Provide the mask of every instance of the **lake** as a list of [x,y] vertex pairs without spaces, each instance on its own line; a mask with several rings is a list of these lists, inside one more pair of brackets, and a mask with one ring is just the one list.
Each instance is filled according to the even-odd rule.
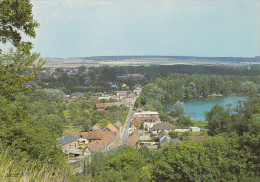
[[[205,119],[205,113],[206,111],[210,111],[216,104],[218,104],[226,108],[228,108],[225,106],[229,103],[232,103],[232,108],[234,108],[238,105],[238,101],[240,100],[245,101],[246,99],[246,97],[240,97],[232,96],[230,97],[215,97],[201,98],[191,99],[184,101],[185,109],[185,115],[187,116],[191,116],[191,118],[195,120],[199,120],[204,121]],[[172,107],[174,103],[172,104],[168,103],[166,107],[167,110],[170,111],[172,110]]]

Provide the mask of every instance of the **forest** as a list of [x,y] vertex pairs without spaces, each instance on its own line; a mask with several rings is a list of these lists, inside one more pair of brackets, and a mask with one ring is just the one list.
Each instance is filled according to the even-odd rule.
[[[236,66],[216,65],[170,65],[166,66],[162,65],[153,65],[151,66],[117,66],[113,67],[107,66],[95,67],[91,67],[87,68],[83,66],[78,67],[78,73],[69,76],[67,72],[60,68],[56,68],[53,74],[48,73],[40,75],[39,79],[43,82],[39,85],[44,88],[58,88],[62,90],[67,94],[75,92],[86,92],[90,91],[97,92],[111,92],[116,90],[109,85],[108,82],[112,82],[118,85],[119,89],[123,89],[119,86],[124,83],[129,86],[130,91],[135,86],[133,85],[138,84],[145,85],[150,83],[154,83],[156,78],[161,77],[159,78],[166,79],[170,74],[176,75],[180,74],[195,75],[204,75],[237,76],[255,76],[259,75],[260,65],[242,66],[234,67]],[[129,74],[141,74],[143,77],[123,77]],[[84,77],[89,77],[91,81],[86,83]]]

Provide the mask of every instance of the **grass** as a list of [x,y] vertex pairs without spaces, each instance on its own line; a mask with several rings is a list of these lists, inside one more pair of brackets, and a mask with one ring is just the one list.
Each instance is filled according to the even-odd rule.
[[63,165],[55,169],[50,166],[48,163],[41,165],[42,166],[39,170],[39,162],[28,159],[16,160],[15,157],[10,154],[10,151],[6,150],[0,150],[0,182],[30,182],[34,181],[41,182],[63,182],[90,181],[90,179],[86,177],[82,176],[77,176],[73,175],[73,172],[70,166],[66,163]]

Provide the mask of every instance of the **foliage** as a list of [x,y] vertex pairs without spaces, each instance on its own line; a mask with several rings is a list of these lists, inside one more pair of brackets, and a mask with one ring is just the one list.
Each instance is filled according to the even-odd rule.
[[184,115],[185,113],[185,107],[183,102],[178,101],[174,104],[173,109],[170,113],[171,116],[176,117],[180,117]]
[[39,89],[35,90],[34,97],[36,99],[40,99],[48,101],[62,101],[64,98],[64,92],[58,89],[50,89],[44,88],[46,89]]
[[15,52],[11,51],[7,54],[0,54],[0,96],[3,96],[11,100],[14,100],[17,94],[21,92],[29,92],[31,88],[35,86],[35,84],[33,81],[37,76],[39,70],[44,63],[44,61],[40,59],[39,58],[39,54],[34,53],[30,54],[26,54],[23,52],[19,50]]
[[230,114],[229,112],[225,110],[225,108],[219,105],[215,105],[210,111],[206,113],[206,120],[208,123],[209,134],[211,135],[215,135],[220,133],[227,132],[231,130]]
[[[27,53],[32,47],[32,46],[31,42],[26,42],[22,40],[22,34],[24,34],[30,37],[34,38],[36,37],[36,33],[35,28],[36,28],[40,25],[33,19],[32,9],[32,5],[30,1],[31,0],[3,0],[1,1],[0,2],[0,25],[1,23],[0,32],[0,39],[2,43],[5,43],[9,41],[16,47],[20,49],[22,49],[26,47],[26,49],[25,49]],[[1,54],[1,50],[0,48],[0,52]]]

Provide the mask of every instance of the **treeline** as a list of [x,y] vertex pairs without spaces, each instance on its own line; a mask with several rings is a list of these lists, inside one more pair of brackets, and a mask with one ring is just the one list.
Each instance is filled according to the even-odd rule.
[[256,91],[260,91],[260,76],[231,76],[209,75],[197,75],[177,74],[173,74],[165,78],[157,78],[155,83],[146,85],[147,86],[143,87],[142,94],[143,98],[140,98],[140,102],[144,103],[146,101],[141,101],[142,99],[147,100],[152,99],[161,103],[174,101],[181,100],[188,98],[206,97],[213,94],[226,96],[236,94],[246,95],[247,94],[254,90]]
[[[47,88],[57,88],[62,89],[65,93],[82,92],[89,92],[87,91],[100,92],[106,91],[109,92],[117,89],[111,87],[107,82],[112,82],[118,85],[118,89],[125,89],[121,87],[124,82],[131,89],[137,84],[145,85],[151,83],[153,83],[156,78],[159,77],[165,78],[171,74],[187,74],[192,75],[196,74],[213,75],[225,75],[254,76],[259,75],[260,66],[256,65],[235,67],[236,66],[214,65],[152,65],[150,66],[121,66],[111,67],[107,66],[95,67],[91,67],[87,69],[86,67],[82,66],[78,68],[78,73],[70,75],[61,68],[57,68],[55,73],[44,78],[43,82],[48,84],[41,84],[42,87]],[[143,77],[121,77],[129,74],[141,74]],[[85,77],[91,78],[86,83]]]
[[207,113],[208,129],[210,136],[208,136],[204,142],[195,142],[185,139],[175,144],[171,144],[157,151],[152,152],[145,147],[138,149],[125,147],[109,154],[103,153],[97,153],[92,156],[92,160],[88,164],[86,170],[86,175],[94,181],[115,181],[120,182],[126,181],[141,182],[158,181],[194,182],[211,181],[217,182],[226,181],[260,181],[259,167],[260,153],[259,139],[260,139],[260,95],[252,95],[246,103],[244,107],[240,108],[237,114],[232,114],[227,110],[220,106],[215,106],[211,111]]

